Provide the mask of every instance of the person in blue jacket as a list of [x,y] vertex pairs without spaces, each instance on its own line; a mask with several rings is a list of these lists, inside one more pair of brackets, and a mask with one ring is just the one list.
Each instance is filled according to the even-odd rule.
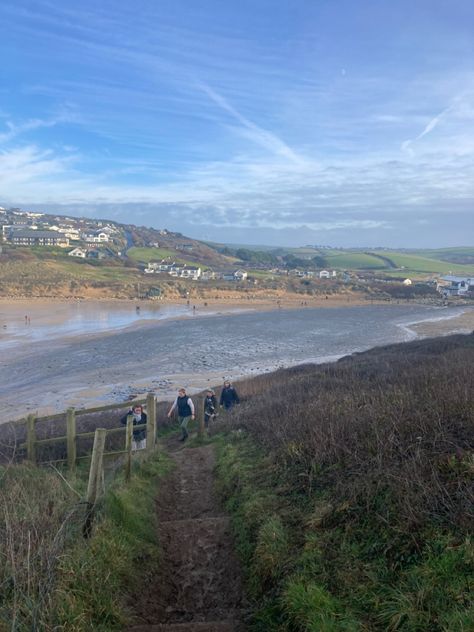
[[223,387],[220,398],[220,406],[226,409],[230,409],[236,404],[240,403],[239,397],[235,388],[231,385],[230,381],[226,380]]

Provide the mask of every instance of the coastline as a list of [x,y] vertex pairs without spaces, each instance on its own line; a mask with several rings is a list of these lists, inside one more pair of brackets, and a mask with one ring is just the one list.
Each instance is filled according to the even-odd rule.
[[466,306],[461,314],[448,314],[436,318],[432,318],[421,321],[408,324],[407,328],[415,332],[418,337],[422,338],[443,336],[447,335],[460,333],[465,334],[469,334],[474,332],[474,307]]
[[[224,378],[234,380],[270,372],[279,368],[312,362],[329,362],[349,354],[333,347],[329,342],[325,354],[320,346],[303,347],[300,356],[278,353],[282,334],[273,334],[267,328],[266,343],[259,341],[259,312],[276,310],[275,316],[267,316],[263,322],[276,323],[282,320],[296,331],[293,322],[308,323],[311,330],[317,314],[323,330],[328,319],[317,309],[320,305],[293,305],[297,312],[293,319],[288,305],[279,306],[274,303],[262,303],[258,306],[229,302],[222,304],[214,303],[201,310],[198,303],[199,316],[233,316],[233,330],[238,322],[253,322],[257,327],[255,351],[244,362],[237,360],[232,350],[218,351],[219,361],[216,365],[213,351],[203,343],[198,353],[191,358],[181,357],[179,363],[162,361],[167,358],[166,342],[173,321],[187,319],[189,328],[172,327],[191,341],[203,331],[213,334],[219,328],[221,338],[228,330],[227,320],[216,319],[209,323],[207,318],[193,317],[192,313],[182,316],[187,307],[185,301],[179,303],[159,304],[157,308],[179,307],[180,315],[160,320],[138,320],[121,329],[108,329],[72,335],[60,335],[53,339],[46,337],[31,344],[23,339],[17,348],[10,348],[8,361],[17,372],[13,374],[6,368],[2,406],[15,407],[20,417],[29,411],[42,416],[59,412],[70,406],[81,408],[122,402],[150,391],[156,392],[158,401],[171,399],[179,386],[185,386],[191,394],[221,384]],[[460,306],[455,308],[435,308],[414,322],[400,321],[397,326],[411,338],[420,338],[458,333],[470,333],[474,328],[474,307]],[[45,301],[39,307],[49,327],[56,327],[62,316],[59,304]],[[133,302],[100,302],[112,309],[120,303],[129,314],[135,311]],[[145,365],[137,368],[133,360],[135,347],[145,352]],[[347,305],[332,305],[326,300],[323,307],[333,307],[338,314],[350,314],[352,310],[338,309]],[[236,342],[246,345],[247,331],[243,325],[242,333],[237,332]],[[370,309],[370,302],[350,303],[356,316],[360,306]],[[15,309],[22,320],[25,303],[15,303]],[[160,341],[153,351],[148,344],[158,336]],[[392,313],[392,307],[385,303],[384,313]],[[190,327],[194,332],[190,339],[187,333]],[[0,300],[0,316],[5,305]],[[322,355],[313,356],[316,348]],[[69,302],[61,302],[67,309]],[[241,313],[244,318],[235,320]],[[120,344],[126,345],[121,352]],[[159,333],[166,323],[166,329]]]

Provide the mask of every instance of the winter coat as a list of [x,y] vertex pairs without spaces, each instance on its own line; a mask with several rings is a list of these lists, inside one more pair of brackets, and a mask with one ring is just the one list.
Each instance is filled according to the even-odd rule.
[[227,409],[231,408],[234,404],[238,404],[240,401],[237,393],[233,385],[228,387],[224,387],[221,393],[220,400],[220,405],[225,407]]
[[204,400],[204,414],[210,416],[215,414],[216,412],[217,402],[216,398],[213,394],[212,396],[207,396]]
[[[127,418],[129,414],[132,414],[133,420],[133,424],[134,426],[147,423],[147,414],[142,411],[141,416],[141,420],[137,421],[133,415],[133,411],[131,409],[125,416],[121,418],[121,423],[126,426],[127,422]],[[140,441],[146,438],[146,428],[133,429],[133,439],[136,441]]]

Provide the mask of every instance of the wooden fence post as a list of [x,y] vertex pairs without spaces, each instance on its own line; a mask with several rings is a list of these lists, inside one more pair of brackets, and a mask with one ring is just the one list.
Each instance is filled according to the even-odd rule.
[[68,408],[67,411],[66,423],[67,427],[67,456],[68,468],[70,472],[75,471],[76,461],[76,423],[75,412],[74,408]]
[[151,392],[147,394],[146,406],[147,416],[146,442],[146,446],[148,453],[154,450],[156,442],[156,406],[155,393]]
[[204,411],[204,397],[197,397],[197,405],[196,416],[198,423],[198,438],[203,439],[205,435]]
[[127,414],[126,437],[126,443],[125,448],[127,452],[125,460],[125,480],[128,482],[131,476],[131,459],[132,451],[133,429],[133,414]]
[[104,449],[107,430],[103,428],[97,428],[95,432],[93,448],[90,468],[87,495],[87,502],[93,505],[96,501],[100,488],[101,478],[102,474],[103,456]]
[[27,436],[26,440],[27,446],[27,459],[32,463],[36,463],[36,446],[35,425],[36,419],[34,414],[29,414],[26,421],[27,425]]
[[95,431],[94,441],[90,468],[86,502],[87,506],[86,517],[83,529],[83,534],[85,538],[89,538],[91,534],[93,518],[94,508],[101,487],[103,464],[103,455],[107,430],[103,428],[97,428]]

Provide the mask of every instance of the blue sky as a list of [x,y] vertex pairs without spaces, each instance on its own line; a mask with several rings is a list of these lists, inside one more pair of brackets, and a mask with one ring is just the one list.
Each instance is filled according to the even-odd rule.
[[175,230],[194,237],[230,242],[291,245],[318,244],[345,246],[434,247],[472,244],[474,223],[474,3],[469,0],[271,0],[170,0],[37,1],[1,0],[0,15],[0,204],[113,219]]

